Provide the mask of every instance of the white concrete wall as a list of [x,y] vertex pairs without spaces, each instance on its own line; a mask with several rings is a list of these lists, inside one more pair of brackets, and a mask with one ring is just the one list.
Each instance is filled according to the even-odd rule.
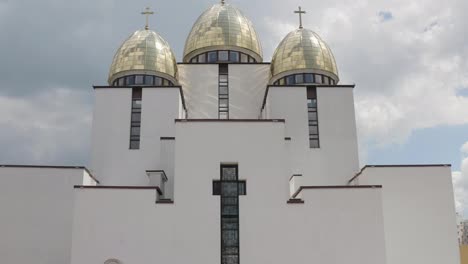
[[261,115],[261,109],[265,93],[270,76],[270,64],[229,64],[229,104],[230,118],[239,119],[258,119]]
[[427,167],[375,167],[365,168],[363,172],[358,179],[360,184],[383,184],[383,201],[386,243],[387,249],[388,264],[460,264],[457,236],[456,218],[451,177],[451,170],[449,166],[444,167],[431,166]]
[[173,198],[175,176],[174,172],[175,166],[175,140],[161,140],[161,150],[160,159],[161,157],[160,169],[165,171],[168,180],[165,184],[164,198],[169,199]]
[[290,157],[292,174],[304,174],[304,185],[344,185],[351,176],[358,172],[359,167],[358,152],[354,105],[353,92],[352,88],[330,87],[317,88],[318,119],[319,125],[320,149],[309,148],[307,104],[307,87],[270,87],[267,99],[267,108],[263,111],[268,113],[267,118],[278,119],[286,119],[286,136],[291,138],[291,153]]
[[217,64],[178,64],[179,76],[179,82],[183,89],[187,108],[188,118],[194,119],[195,118],[218,118],[218,84],[219,68]]
[[182,116],[180,105],[181,102],[179,88],[143,88],[142,102],[141,133],[140,150],[129,149],[131,114],[132,88],[107,88],[95,90],[96,97],[93,125],[92,151],[91,166],[93,174],[100,179],[103,185],[148,185],[148,179],[145,173],[146,170],[157,170],[160,166],[160,137],[169,137],[174,136],[174,120]]
[[[270,65],[266,64],[253,64],[249,65],[243,64],[229,64],[229,115],[231,119],[258,119],[261,114],[261,108],[265,92],[269,79],[269,74]],[[179,82],[183,88],[188,111],[188,117],[194,119],[218,119],[218,84],[219,68],[218,64],[179,64]]]
[[334,264],[338,263],[385,264],[385,243],[384,236],[381,193],[381,189],[316,189],[301,191],[305,204],[285,204],[275,193],[262,190],[250,192],[240,205],[246,207],[241,222],[241,258],[243,263],[319,263]]
[[26,263],[45,264],[65,264],[70,263],[70,259],[72,235],[72,225],[74,204],[73,193],[73,186],[82,184],[84,169],[44,168],[25,168],[21,167],[11,168],[0,167],[0,263],[9,264],[22,264]]
[[164,263],[220,263],[220,196],[212,196],[212,181],[220,178],[220,163],[239,163],[239,178],[247,181],[247,196],[240,196],[240,246],[241,262],[246,264],[265,263],[334,263],[368,264],[385,263],[380,192],[376,190],[360,191],[337,190],[309,192],[304,194],[305,204],[293,205],[286,203],[289,198],[289,175],[285,165],[286,161],[285,124],[280,122],[176,122],[174,204],[154,204],[155,192],[150,190],[95,190],[77,189],[74,228],[72,264],[91,263],[100,263],[110,258],[118,258],[124,263],[147,263],[153,261]]

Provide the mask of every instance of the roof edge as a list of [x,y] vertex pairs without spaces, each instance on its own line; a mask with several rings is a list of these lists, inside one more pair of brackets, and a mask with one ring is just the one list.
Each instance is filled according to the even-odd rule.
[[406,168],[410,167],[408,168],[414,167],[412,168],[419,167],[450,167],[453,165],[449,164],[399,164],[401,165],[396,164],[394,165],[391,164],[387,165],[366,165],[354,176],[349,180],[348,179],[348,184],[349,184],[355,180],[363,173],[365,169],[370,168]]
[[380,185],[358,185],[354,186],[348,185],[331,185],[329,186],[300,186],[299,188],[292,196],[293,199],[297,197],[302,191],[302,190],[315,189],[380,189],[384,186]]
[[84,166],[63,166],[43,165],[8,165],[0,164],[0,168],[29,168],[48,169],[72,169],[83,170],[95,181],[99,184],[100,183],[98,179],[91,173],[89,169]]

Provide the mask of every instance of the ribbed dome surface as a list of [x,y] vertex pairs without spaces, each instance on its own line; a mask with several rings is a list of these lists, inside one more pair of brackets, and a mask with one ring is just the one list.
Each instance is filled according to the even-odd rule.
[[229,4],[216,4],[202,14],[194,24],[185,44],[184,57],[184,61],[187,62],[193,57],[200,53],[212,50],[230,50],[243,51],[255,58],[258,62],[262,61],[262,53],[261,46],[258,39],[257,34],[251,22],[240,10]]
[[274,53],[271,66],[271,72],[274,80],[277,75],[283,75],[287,72],[291,72],[299,70],[303,70],[320,72],[328,75],[337,81],[338,81],[338,69],[332,52],[326,43],[314,32],[307,29],[299,28],[289,33],[281,42]]
[[177,78],[177,65],[175,57],[168,43],[160,35],[153,31],[149,30],[139,30],[132,34],[122,45],[115,54],[110,70],[108,83],[111,84],[115,78],[125,75],[126,72],[133,73],[137,71],[145,74],[169,76],[175,79]]

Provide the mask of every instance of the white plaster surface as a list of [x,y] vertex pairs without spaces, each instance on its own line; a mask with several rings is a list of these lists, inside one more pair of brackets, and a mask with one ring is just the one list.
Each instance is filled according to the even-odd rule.
[[96,104],[93,123],[91,168],[94,175],[100,179],[103,185],[138,185],[142,186],[149,185],[145,170],[157,170],[160,166],[160,137],[174,137],[174,120],[183,116],[180,110],[180,93],[178,88],[143,88],[142,102],[141,133],[140,150],[129,149],[130,135],[131,105],[131,96],[132,90],[128,88],[107,88],[105,89],[96,89]]
[[289,158],[291,163],[291,174],[300,174],[304,176],[303,181],[304,185],[344,185],[350,177],[359,171],[358,151],[354,107],[353,90],[349,88],[339,88],[329,87],[317,88],[318,119],[319,125],[320,149],[309,148],[307,105],[307,87],[270,87],[267,99],[268,104],[267,113],[267,118],[278,119],[286,119],[286,136],[292,138]]
[[382,194],[385,224],[385,230],[388,264],[460,264],[457,236],[456,218],[451,177],[451,170],[449,166],[428,166],[426,167],[384,167],[366,168],[358,179],[359,184],[383,184],[383,190]]
[[229,102],[230,104],[229,109],[231,118],[243,119],[256,119],[260,118],[262,104],[269,79],[270,65],[266,64],[239,65],[233,64],[229,64]]
[[[229,116],[233,119],[258,119],[261,114],[261,108],[265,92],[269,79],[269,72],[270,66],[267,64],[254,64],[250,65],[242,64],[229,64]],[[219,83],[218,79],[219,73],[219,66],[216,64],[181,64],[179,67],[179,82],[183,88],[187,105],[189,119],[204,119],[209,118],[214,119],[218,119],[218,89]]]
[[178,64],[179,76],[179,82],[182,87],[184,94],[187,107],[188,117],[192,119],[197,118],[218,118],[218,86],[219,66],[216,64]]
[[73,186],[83,184],[84,169],[30,168],[16,167],[12,168],[0,167],[0,264],[23,264],[27,263],[42,264],[61,264],[70,263],[70,259],[72,235],[72,226],[74,203]]
[[[383,227],[380,189],[330,190],[304,191],[305,204],[293,205],[285,203],[289,198],[289,176],[284,165],[285,147],[284,134],[285,124],[281,122],[177,122],[176,127],[175,156],[175,183],[174,204],[155,204],[155,192],[151,190],[99,190],[77,189],[74,229],[72,264],[85,263],[99,263],[109,258],[118,258],[124,263],[145,263],[155,260],[165,263],[220,263],[220,196],[212,196],[212,181],[220,178],[220,163],[236,163],[239,167],[239,178],[247,181],[247,195],[240,198],[240,251],[242,263],[327,263],[347,263],[366,264],[385,263]],[[358,236],[361,240],[355,243]]]

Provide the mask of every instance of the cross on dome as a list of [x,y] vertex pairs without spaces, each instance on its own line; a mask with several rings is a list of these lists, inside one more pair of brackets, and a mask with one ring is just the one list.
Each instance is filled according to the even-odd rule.
[[306,14],[306,11],[303,11],[301,8],[301,6],[298,7],[299,10],[293,12],[299,15],[300,24],[299,28],[301,29],[303,28],[302,21],[302,14]]
[[154,12],[152,11],[150,11],[150,7],[146,7],[144,12],[141,12],[141,14],[146,16],[146,22],[145,29],[148,30],[149,28],[149,16],[154,14]]
[[221,4],[224,5],[225,4],[225,0],[221,0]]

